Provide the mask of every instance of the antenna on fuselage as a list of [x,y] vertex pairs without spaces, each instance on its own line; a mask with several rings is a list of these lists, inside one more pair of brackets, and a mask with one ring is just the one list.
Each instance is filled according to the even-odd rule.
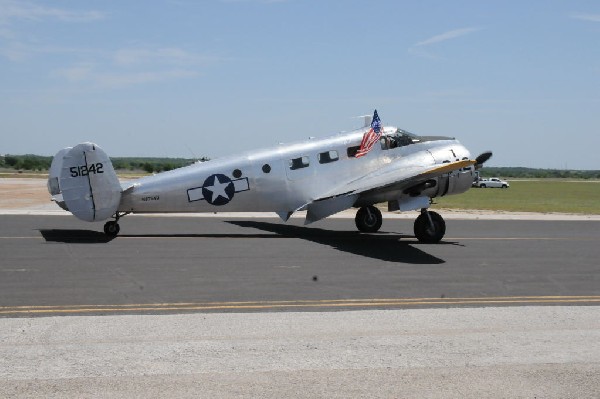
[[186,144],[184,144],[187,149],[191,154],[193,156],[194,162],[195,163],[200,163],[202,160],[199,158],[197,156],[191,148]]
[[364,123],[363,127],[370,127],[372,122],[373,116],[374,115],[361,115],[363,116],[358,116],[354,118],[362,118],[364,119]]

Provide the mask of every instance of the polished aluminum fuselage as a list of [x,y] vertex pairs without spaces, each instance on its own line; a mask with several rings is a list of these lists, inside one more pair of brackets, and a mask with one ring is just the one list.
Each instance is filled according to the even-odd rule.
[[[171,212],[257,212],[270,211],[282,214],[294,212],[337,188],[343,189],[344,185],[395,162],[408,168],[416,166],[433,166],[470,158],[469,151],[456,140],[451,138],[438,138],[400,147],[387,149],[378,144],[365,156],[357,158],[348,155],[348,148],[358,146],[368,127],[323,139],[316,139],[209,161],[139,179],[125,184],[118,211],[138,213]],[[444,192],[440,192],[440,185],[424,194],[431,197],[462,192],[471,187],[472,175],[470,170],[454,172],[452,187],[445,187]],[[397,200],[405,195],[402,186],[386,189],[374,190],[361,196],[357,201],[356,206],[368,203]],[[338,157],[335,161],[323,162],[324,153]],[[385,127],[384,135],[393,132],[397,128]],[[295,161],[301,162],[303,167],[293,167]]]

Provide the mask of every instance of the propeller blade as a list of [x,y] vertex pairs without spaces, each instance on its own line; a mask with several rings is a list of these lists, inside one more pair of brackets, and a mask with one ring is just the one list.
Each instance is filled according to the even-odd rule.
[[477,156],[475,165],[476,169],[478,169],[482,167],[484,163],[488,161],[492,156],[492,152],[491,151],[487,151]]

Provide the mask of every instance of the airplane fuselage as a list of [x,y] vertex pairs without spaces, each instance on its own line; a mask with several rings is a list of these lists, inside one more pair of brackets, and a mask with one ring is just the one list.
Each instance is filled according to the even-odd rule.
[[414,224],[415,237],[421,242],[432,243],[439,242],[445,234],[445,223],[441,215],[428,209],[434,197],[462,193],[471,187],[474,174],[491,156],[491,152],[484,153],[472,160],[468,150],[454,138],[434,136],[418,136],[397,128],[382,126],[375,110],[373,116],[361,129],[322,139],[314,139],[200,163],[132,181],[120,182],[108,155],[94,143],[86,142],[59,151],[53,159],[49,172],[48,189],[57,204],[83,221],[94,222],[114,218],[104,224],[105,234],[115,237],[119,232],[119,219],[128,213],[275,212],[286,222],[295,211],[306,211],[305,224],[312,223],[352,207],[358,208],[355,218],[356,229],[364,233],[375,233],[382,227],[382,212],[375,204],[386,202],[390,211],[421,210]]
[[[204,162],[137,180],[123,191],[118,212],[144,213],[167,212],[277,212],[281,216],[301,209],[322,194],[369,171],[375,171],[395,161],[404,164],[409,168],[415,165],[434,166],[470,158],[469,151],[455,139],[444,137],[421,137],[413,142],[391,146],[386,143],[387,137],[394,137],[397,128],[386,127],[379,143],[365,156],[358,158],[353,156],[367,128],[323,139],[316,139]],[[435,190],[431,189],[424,194],[433,196],[463,192],[472,186],[472,170],[456,172],[451,182],[436,184]],[[357,205],[395,200],[408,195],[403,193],[404,187],[370,194],[365,193],[358,200]]]

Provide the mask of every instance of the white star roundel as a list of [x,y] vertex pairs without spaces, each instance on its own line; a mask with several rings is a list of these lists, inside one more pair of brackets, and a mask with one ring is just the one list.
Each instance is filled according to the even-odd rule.
[[235,187],[232,181],[226,176],[222,174],[215,174],[208,177],[204,182],[202,189],[202,193],[205,200],[210,204],[218,206],[227,204],[234,197],[235,191]]

